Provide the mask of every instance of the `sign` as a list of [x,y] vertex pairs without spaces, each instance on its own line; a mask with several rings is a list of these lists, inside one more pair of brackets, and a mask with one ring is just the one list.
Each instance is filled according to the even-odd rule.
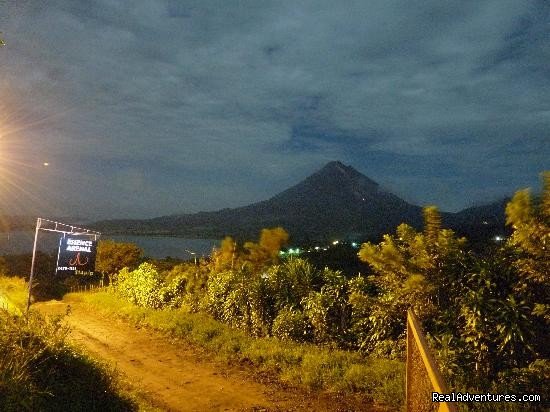
[[92,274],[95,269],[96,250],[97,242],[86,237],[64,236],[60,240],[57,263],[56,273],[84,275]]

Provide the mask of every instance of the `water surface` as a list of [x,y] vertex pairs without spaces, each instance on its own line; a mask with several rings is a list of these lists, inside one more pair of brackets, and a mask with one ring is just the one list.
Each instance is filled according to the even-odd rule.
[[[218,247],[221,241],[213,239],[190,239],[178,237],[156,236],[114,235],[110,236],[103,236],[99,239],[111,239],[121,242],[128,242],[135,243],[144,250],[145,256],[156,258],[164,258],[168,256],[176,258],[191,259],[195,256],[206,256],[210,254],[214,246]],[[0,255],[31,253],[33,248],[35,231],[14,231],[7,233],[0,233]],[[60,234],[53,232],[39,231],[37,242],[37,249],[47,253],[57,253],[57,249],[59,244]]]

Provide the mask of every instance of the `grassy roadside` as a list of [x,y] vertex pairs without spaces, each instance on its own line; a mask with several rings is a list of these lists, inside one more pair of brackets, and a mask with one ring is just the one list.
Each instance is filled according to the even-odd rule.
[[66,295],[66,300],[84,302],[105,313],[122,317],[137,324],[146,325],[184,339],[205,349],[227,362],[251,362],[258,370],[278,376],[281,381],[315,390],[326,390],[330,392],[359,393],[376,403],[399,409],[404,401],[404,364],[398,361],[366,358],[358,353],[319,347],[311,344],[303,344],[270,338],[254,338],[218,322],[207,315],[199,313],[189,313],[179,309],[171,309],[157,310],[136,306],[108,292]]
[[25,307],[27,302],[27,284],[23,278],[15,277],[8,277],[0,276],[0,308],[5,309],[12,313],[21,314]]
[[157,411],[141,395],[130,387],[113,367],[89,357],[67,343],[66,338],[69,331],[63,324],[62,317],[45,317],[32,310],[26,315],[20,315],[26,304],[26,285],[23,279],[0,277],[0,292],[3,302],[9,302],[9,307],[0,307],[0,411],[70,411],[74,410],[91,411]]

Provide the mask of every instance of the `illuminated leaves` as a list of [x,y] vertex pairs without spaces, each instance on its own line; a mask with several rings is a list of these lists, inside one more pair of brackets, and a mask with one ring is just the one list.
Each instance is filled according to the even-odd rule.
[[96,270],[100,272],[112,274],[118,272],[125,267],[134,268],[139,264],[143,254],[143,250],[133,243],[129,243],[117,242],[113,240],[102,240],[98,242],[96,262]]

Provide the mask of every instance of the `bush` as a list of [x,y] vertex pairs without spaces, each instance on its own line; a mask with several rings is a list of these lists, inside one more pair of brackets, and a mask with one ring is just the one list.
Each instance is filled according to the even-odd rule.
[[[215,320],[203,313],[190,313],[177,309],[157,310],[139,307],[121,300],[113,294],[100,292],[92,294],[82,295],[83,299],[97,309],[128,317],[134,322],[151,326],[165,331],[169,331],[215,353],[218,357],[227,361],[238,361],[252,363],[260,371],[278,375],[281,380],[294,384],[300,384],[312,389],[322,389],[332,391],[356,391],[376,402],[396,406],[404,403],[404,371],[403,362],[371,359],[357,352],[352,352],[322,348],[311,344],[282,341],[276,338],[253,338],[241,331],[233,329]],[[298,311],[287,308],[281,311],[289,314],[289,318],[293,319]],[[296,317],[303,319],[303,314]]]
[[290,307],[284,307],[278,314],[273,323],[272,332],[273,336],[284,340],[287,339],[291,339],[297,341],[310,341],[312,337],[312,328],[303,312],[301,310]]
[[65,337],[68,331],[61,323],[61,318],[44,318],[34,312],[30,312],[27,318],[10,315],[7,311],[0,310],[0,407],[2,411],[45,411],[78,410],[97,411],[101,410],[124,411],[138,410],[132,401],[120,395],[114,371],[76,351],[65,343]]
[[115,288],[118,294],[136,305],[158,309],[171,304],[179,295],[180,289],[184,288],[184,283],[182,279],[177,280],[169,286],[165,285],[161,276],[153,265],[149,263],[143,263],[135,270],[131,271],[126,268],[122,269],[118,274],[115,284]]

